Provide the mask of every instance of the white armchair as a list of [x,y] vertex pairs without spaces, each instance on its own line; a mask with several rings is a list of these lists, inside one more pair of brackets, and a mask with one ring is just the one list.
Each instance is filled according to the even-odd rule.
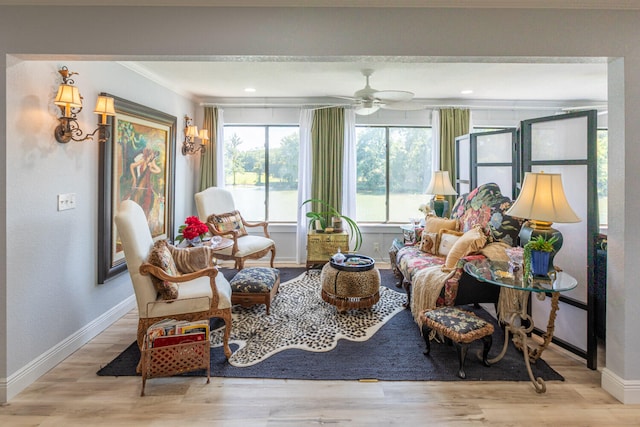
[[[141,207],[130,199],[122,202],[115,219],[133,286],[137,302],[139,318],[137,337],[138,345],[142,347],[144,337],[149,326],[158,321],[167,318],[191,321],[214,317],[224,319],[225,329],[223,341],[225,357],[231,357],[231,352],[228,343],[232,324],[231,307],[231,289],[229,283],[223,275],[214,266],[193,272],[175,276],[169,275],[159,267],[146,262],[154,244],[145,215]],[[171,300],[163,300],[157,292],[150,275],[178,284],[178,297]]]
[[[245,259],[259,259],[271,252],[270,265],[273,269],[276,250],[274,241],[269,236],[267,222],[249,223],[245,221],[235,207],[233,196],[228,190],[217,187],[210,187],[200,192],[195,194],[195,202],[199,218],[208,225],[211,234],[233,239],[234,245],[228,248],[216,251],[216,257],[221,259],[234,260],[236,269],[241,270],[244,266]],[[264,236],[246,234],[244,227],[262,227]]]

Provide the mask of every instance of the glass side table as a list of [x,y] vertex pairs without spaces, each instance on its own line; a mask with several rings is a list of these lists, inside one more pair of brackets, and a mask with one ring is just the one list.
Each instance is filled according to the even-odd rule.
[[[501,314],[506,321],[504,345],[501,353],[494,358],[489,360],[490,363],[495,363],[501,360],[506,353],[510,334],[514,345],[523,352],[525,365],[536,392],[543,393],[547,390],[543,378],[534,378],[530,363],[536,361],[552,340],[559,297],[560,293],[575,288],[577,284],[577,280],[568,274],[561,271],[556,273],[554,277],[548,279],[535,277],[530,281],[522,281],[522,269],[511,270],[508,262],[496,261],[482,259],[467,262],[464,266],[464,270],[470,275],[476,279],[502,287],[507,291],[500,295],[510,294],[508,312]],[[543,341],[541,345],[530,340],[528,335],[534,328],[533,318],[527,313],[528,298],[532,292],[541,300],[545,299],[547,295],[551,294],[551,307],[546,331],[543,335]]]

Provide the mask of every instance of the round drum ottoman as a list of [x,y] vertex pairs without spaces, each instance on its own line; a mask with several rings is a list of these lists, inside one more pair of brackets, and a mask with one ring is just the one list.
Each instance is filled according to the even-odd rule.
[[365,271],[345,271],[334,268],[330,263],[326,263],[321,272],[321,278],[322,290],[321,295],[323,300],[337,307],[338,311],[344,311],[350,309],[369,308],[379,301],[380,275],[378,269],[374,267]]

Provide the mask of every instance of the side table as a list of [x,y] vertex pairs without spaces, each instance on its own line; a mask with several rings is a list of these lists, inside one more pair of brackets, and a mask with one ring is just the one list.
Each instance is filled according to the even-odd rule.
[[306,267],[307,272],[311,266],[318,264],[326,264],[334,254],[340,249],[342,253],[346,254],[349,250],[349,236],[346,232],[332,233],[319,233],[314,230],[308,233],[307,238],[307,254]]
[[[495,363],[501,360],[506,353],[511,332],[514,345],[523,352],[525,365],[536,392],[543,393],[547,390],[543,378],[534,378],[530,363],[536,361],[552,340],[559,297],[560,293],[575,288],[577,284],[577,280],[568,274],[561,271],[548,280],[535,278],[530,282],[523,280],[521,268],[515,271],[510,270],[508,262],[480,259],[468,261],[464,266],[464,271],[478,280],[500,286],[502,291],[515,290],[513,294],[513,301],[508,310],[510,310],[502,315],[506,322],[504,346],[500,354],[494,358],[489,360],[489,363]],[[551,294],[551,306],[546,332],[543,336],[543,344],[537,344],[529,340],[528,334],[534,329],[534,322],[527,309],[529,297],[532,292],[541,300],[545,299],[547,294]]]

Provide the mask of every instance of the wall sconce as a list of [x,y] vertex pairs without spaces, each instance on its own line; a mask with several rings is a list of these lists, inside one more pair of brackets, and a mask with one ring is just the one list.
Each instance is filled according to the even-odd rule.
[[98,126],[92,133],[86,134],[83,138],[83,132],[80,128],[76,116],[82,109],[82,97],[70,76],[78,73],[69,71],[67,67],[63,66],[59,71],[63,81],[58,90],[54,103],[60,107],[62,115],[59,119],[59,125],[55,128],[54,133],[56,140],[61,143],[67,143],[72,140],[80,142],[92,138],[98,131],[98,142],[106,142],[110,135],[107,116],[115,116],[114,103],[114,99],[106,96],[98,96],[94,113],[100,115]]
[[[206,151],[205,143],[209,140],[208,130],[206,129],[198,130],[197,126],[192,125],[192,119],[185,115],[185,140],[182,147],[182,154],[185,155],[196,154],[199,150],[203,155]],[[201,143],[196,145],[196,138],[201,139]]]

